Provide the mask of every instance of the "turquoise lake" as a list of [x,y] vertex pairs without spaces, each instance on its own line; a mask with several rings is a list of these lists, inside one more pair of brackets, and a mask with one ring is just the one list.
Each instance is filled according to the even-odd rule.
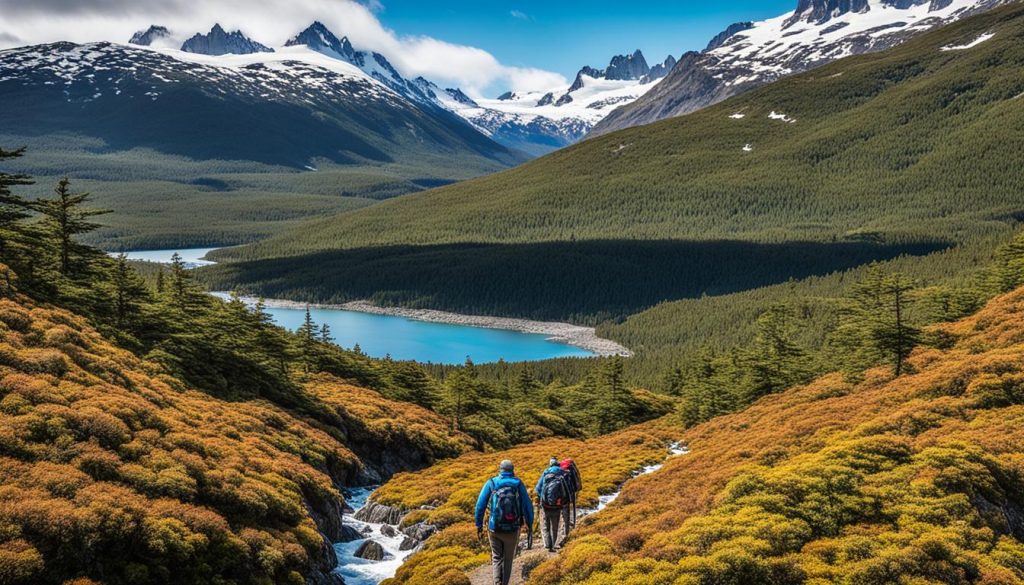
[[[310,308],[310,314],[317,324],[327,323],[336,342],[343,347],[350,348],[358,343],[363,353],[380,358],[389,355],[394,359],[451,364],[463,363],[468,355],[476,363],[496,362],[500,359],[510,362],[539,360],[560,357],[590,357],[591,352],[565,344],[550,341],[543,335],[504,330],[425,322],[401,317],[325,308]],[[268,308],[276,323],[291,330],[297,329],[304,320],[305,310],[296,308]]]
[[[592,357],[592,352],[566,344],[549,341],[545,335],[524,333],[506,330],[426,322],[396,316],[372,314],[331,308],[311,308],[311,317],[319,324],[327,323],[337,344],[348,349],[358,344],[363,352],[372,357],[381,358],[389,355],[396,360],[412,360],[427,363],[461,364],[469,356],[475,363],[530,361],[562,357]],[[214,248],[192,249],[133,251],[127,253],[129,259],[168,263],[176,251],[189,266],[199,266],[212,263],[201,259]],[[305,308],[267,308],[268,312],[277,324],[291,330],[297,329],[304,321]]]

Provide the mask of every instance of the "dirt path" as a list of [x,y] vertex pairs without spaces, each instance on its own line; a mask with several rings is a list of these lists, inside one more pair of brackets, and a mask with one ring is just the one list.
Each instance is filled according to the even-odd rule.
[[[535,542],[533,550],[525,550],[525,540],[520,542],[521,552],[514,562],[512,578],[509,585],[520,585],[525,582],[532,570],[542,562],[554,557],[557,553],[551,553]],[[470,572],[470,581],[472,585],[493,585],[492,568],[489,563]]]

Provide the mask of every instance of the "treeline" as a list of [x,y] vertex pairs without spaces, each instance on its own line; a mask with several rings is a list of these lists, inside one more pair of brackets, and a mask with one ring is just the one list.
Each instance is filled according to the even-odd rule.
[[237,289],[249,294],[319,303],[337,303],[366,298],[380,305],[447,310],[455,312],[595,324],[611,319],[618,320],[667,300],[725,294],[814,275],[822,275],[905,254],[926,254],[946,246],[941,240],[901,246],[862,242],[761,244],[741,241],[605,240],[524,244],[459,244],[436,246],[404,246],[335,251],[254,262],[228,263],[201,269],[201,277],[215,290]]

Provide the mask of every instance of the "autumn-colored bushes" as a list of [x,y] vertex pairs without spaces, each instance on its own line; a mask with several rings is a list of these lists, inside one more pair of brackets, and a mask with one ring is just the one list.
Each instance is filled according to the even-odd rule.
[[851,385],[835,374],[758,402],[743,412],[718,418],[688,430],[683,437],[692,454],[670,460],[662,470],[629,483],[616,503],[581,527],[563,554],[532,572],[532,583],[641,584],[771,583],[776,584],[1024,584],[1024,410],[1020,391],[1024,367],[1024,289],[996,299],[974,317],[938,327],[941,337],[955,340],[949,349],[918,349],[911,358],[912,373],[894,379],[882,369],[868,371],[863,382]]
[[194,390],[156,364],[142,360],[108,342],[80,317],[22,299],[0,299],[0,584],[91,583],[305,583],[307,578],[322,579],[334,566],[324,533],[335,528],[343,503],[336,483],[357,478],[363,464],[346,443],[403,447],[411,459],[423,462],[468,450],[469,438],[447,435],[445,420],[425,409],[384,399],[378,393],[349,385],[325,375],[312,378],[304,391],[340,415],[334,427],[263,400],[225,401]]

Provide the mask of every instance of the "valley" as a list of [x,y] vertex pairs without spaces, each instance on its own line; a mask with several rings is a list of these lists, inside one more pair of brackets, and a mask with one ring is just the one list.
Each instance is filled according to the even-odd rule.
[[[564,5],[480,6],[269,0],[256,9],[218,0],[192,7],[137,4],[123,14],[102,2],[66,9],[0,1],[0,298],[0,585],[697,585],[1023,585],[1024,577],[1024,146],[1024,3],[1012,0],[799,0],[784,15],[744,5],[589,5],[585,15]],[[545,543],[538,525],[569,500],[574,519],[562,542]],[[694,34],[737,18],[706,44]]]

